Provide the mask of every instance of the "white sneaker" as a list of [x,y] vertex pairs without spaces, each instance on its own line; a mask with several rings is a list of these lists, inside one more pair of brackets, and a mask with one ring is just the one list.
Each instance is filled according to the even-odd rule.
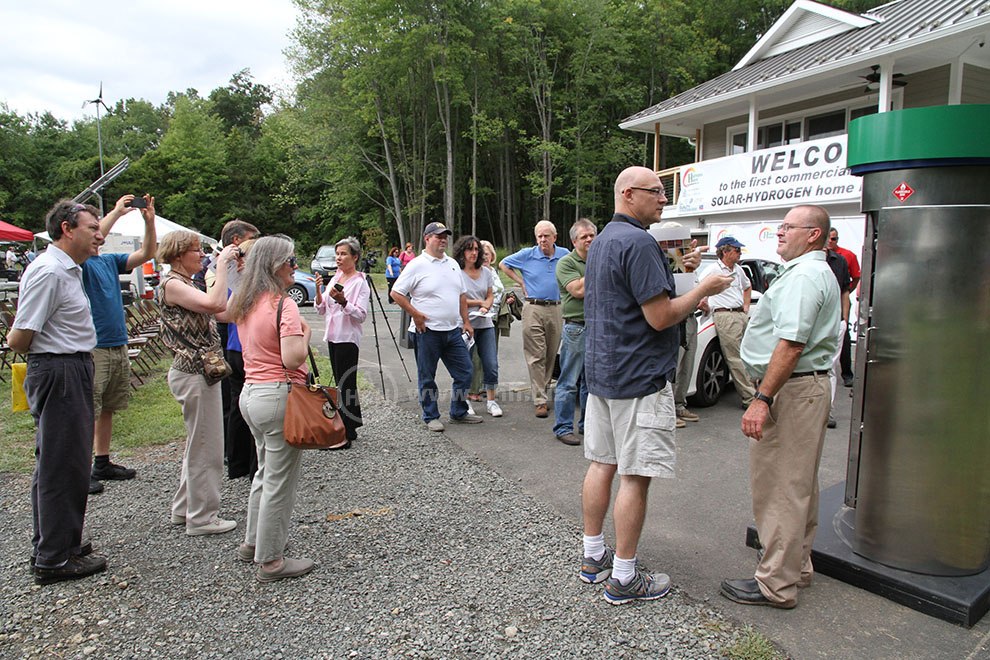
[[470,401],[466,400],[465,401],[465,402],[467,406],[467,414],[470,415],[474,415],[475,413]]
[[187,525],[186,530],[186,534],[190,536],[194,536],[220,534],[226,533],[236,528],[236,521],[226,520],[220,518],[216,518],[205,525],[193,527]]
[[503,413],[500,407],[497,402],[493,400],[489,400],[486,405],[488,413],[493,417],[502,417]]
[[428,422],[427,426],[430,431],[437,432],[442,432],[445,430],[444,425],[439,419],[433,419]]

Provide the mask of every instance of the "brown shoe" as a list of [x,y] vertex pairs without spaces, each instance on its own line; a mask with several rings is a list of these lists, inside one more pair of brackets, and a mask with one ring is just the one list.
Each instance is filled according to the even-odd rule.
[[686,427],[686,422],[678,416],[675,421],[675,427],[678,428],[682,428]]
[[555,436],[557,440],[564,444],[572,446],[577,446],[581,444],[581,440],[576,437],[573,433],[567,433],[567,434]]
[[538,418],[548,418],[548,409],[546,404],[539,404],[535,406],[535,416]]

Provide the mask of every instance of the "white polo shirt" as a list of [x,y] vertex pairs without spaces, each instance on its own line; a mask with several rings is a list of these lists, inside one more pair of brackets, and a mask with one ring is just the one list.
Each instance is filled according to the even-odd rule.
[[730,270],[719,258],[709,266],[700,274],[699,282],[714,274],[733,275],[733,282],[724,292],[707,297],[710,310],[721,309],[732,309],[742,307],[744,303],[743,292],[751,287],[751,281],[738,263]]
[[[460,314],[460,296],[466,292],[457,261],[445,254],[439,259],[432,257],[424,251],[405,266],[393,286],[393,290],[409,298],[412,305],[426,316],[425,324],[428,329],[436,331],[449,331],[460,327],[464,324]],[[411,321],[409,331],[416,332],[415,324]]]

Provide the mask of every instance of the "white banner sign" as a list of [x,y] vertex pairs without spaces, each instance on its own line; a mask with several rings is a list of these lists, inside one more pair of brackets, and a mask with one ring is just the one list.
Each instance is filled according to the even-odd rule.
[[838,202],[860,199],[862,179],[849,173],[846,163],[846,134],[802,143],[698,162],[682,169],[677,209],[678,214],[709,214],[803,204]]

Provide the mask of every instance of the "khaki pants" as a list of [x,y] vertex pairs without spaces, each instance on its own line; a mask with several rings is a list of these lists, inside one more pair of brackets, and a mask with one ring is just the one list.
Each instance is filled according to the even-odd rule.
[[538,305],[526,302],[523,309],[523,349],[528,368],[531,384],[531,392],[534,405],[547,405],[547,388],[551,379],[561,337],[563,321],[560,305]]
[[712,315],[723,355],[729,368],[732,379],[744,405],[748,405],[752,401],[755,391],[740,356],[740,344],[745,331],[748,320],[748,316],[745,312],[721,311]]
[[785,604],[796,603],[798,581],[810,581],[813,571],[810,555],[818,524],[818,503],[819,497],[818,474],[829,408],[830,388],[828,375],[809,375],[788,380],[777,394],[763,431],[763,440],[750,440],[750,475],[754,517],[760,541],[765,551],[754,575],[764,595],[772,601]]
[[218,516],[220,501],[220,488],[223,465],[223,425],[220,384],[208,385],[202,374],[190,374],[173,369],[168,372],[168,382],[171,392],[182,408],[187,435],[179,486],[173,498],[172,516],[185,516],[187,528],[206,525]]
[[246,544],[255,546],[255,563],[266,563],[283,557],[291,522],[291,516],[295,501],[301,465],[301,451],[285,442],[283,428],[288,390],[285,383],[246,383],[241,393],[240,406],[245,419],[255,438],[258,460],[258,469],[254,476],[249,496],[245,540]]

